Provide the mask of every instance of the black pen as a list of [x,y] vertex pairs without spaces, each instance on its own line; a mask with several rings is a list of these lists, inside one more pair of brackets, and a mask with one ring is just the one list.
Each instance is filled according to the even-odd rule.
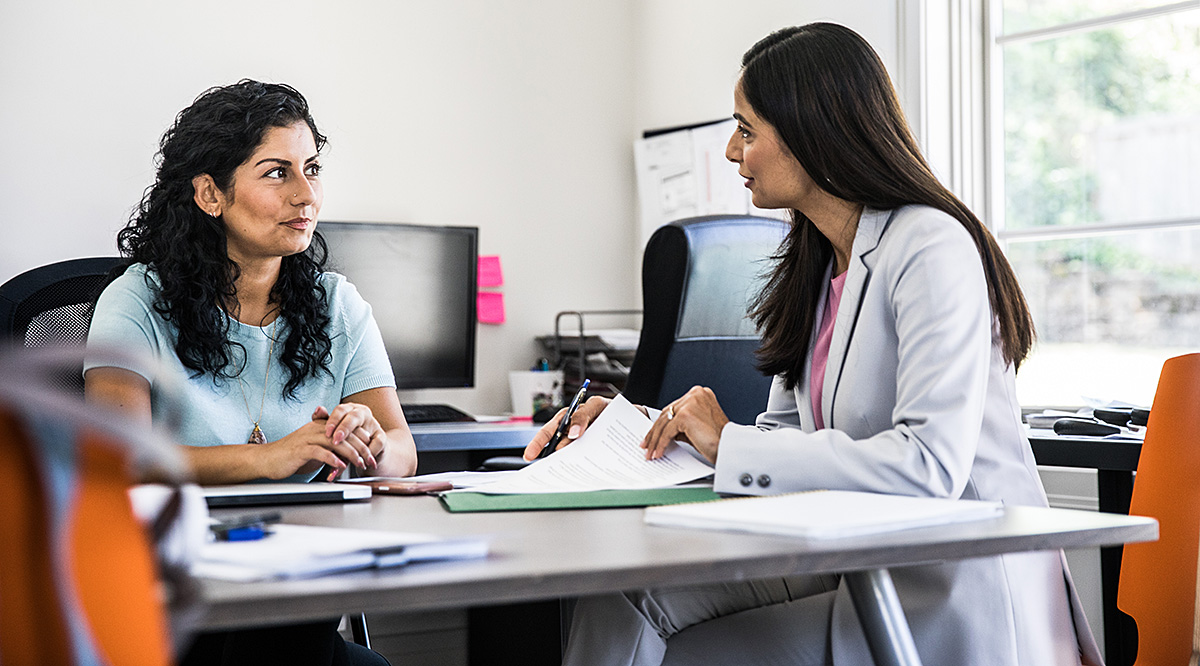
[[590,383],[590,379],[585,379],[579,390],[570,404],[559,425],[551,439],[538,455],[538,459],[546,457],[552,453],[569,430],[570,420],[580,404]]

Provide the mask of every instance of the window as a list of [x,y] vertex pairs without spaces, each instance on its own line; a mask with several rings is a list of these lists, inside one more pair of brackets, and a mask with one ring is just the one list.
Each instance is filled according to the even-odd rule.
[[1200,349],[1200,0],[1167,4],[1145,0],[989,0],[990,51],[986,70],[991,98],[988,173],[990,221],[1021,282],[1038,328],[1039,342],[1018,376],[1018,396],[1025,405],[1079,405],[1083,395],[1150,405],[1164,359]]

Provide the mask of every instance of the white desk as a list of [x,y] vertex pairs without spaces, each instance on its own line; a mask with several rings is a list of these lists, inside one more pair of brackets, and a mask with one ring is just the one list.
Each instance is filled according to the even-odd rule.
[[644,526],[641,509],[449,514],[431,497],[377,496],[367,503],[289,507],[282,510],[286,522],[490,537],[493,553],[485,560],[417,565],[406,569],[354,573],[311,580],[252,583],[201,581],[201,593],[209,605],[201,628],[214,629],[311,620],[350,612],[443,609],[578,596],[623,590],[810,573],[835,572],[847,574],[851,587],[874,597],[855,595],[859,615],[884,652],[878,663],[915,664],[915,652],[904,654],[912,641],[890,584],[886,568],[952,558],[965,558],[1021,551],[1098,546],[1157,539],[1157,523],[1151,519],[1080,511],[1012,507],[993,520],[824,542],[807,542],[790,538]]

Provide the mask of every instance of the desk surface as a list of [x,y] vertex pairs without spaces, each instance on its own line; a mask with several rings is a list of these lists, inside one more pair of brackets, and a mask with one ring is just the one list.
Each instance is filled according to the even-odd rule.
[[446,513],[433,497],[379,496],[365,503],[287,507],[282,510],[286,522],[489,537],[492,551],[486,560],[423,564],[401,569],[352,573],[309,580],[244,583],[201,580],[201,592],[209,607],[200,624],[206,629],[308,620],[355,611],[416,610],[489,605],[657,586],[680,585],[804,573],[853,571],[1027,550],[1082,547],[1151,540],[1157,537],[1157,524],[1151,519],[1067,510],[1012,507],[999,519],[831,541],[806,541],[792,538],[646,526],[640,509],[456,514]]
[[[1047,430],[1030,430],[1029,439],[1038,464],[1120,471],[1135,471],[1140,454],[1141,442],[1130,440],[1113,440],[1091,437],[1064,437]],[[418,452],[495,450],[524,448],[538,428],[529,424],[491,423],[443,423],[439,424],[417,424],[411,426]]]
[[524,448],[540,427],[528,423],[434,423],[409,425],[418,452],[495,450]]
[[1029,430],[1029,440],[1038,464],[1043,465],[1086,468],[1105,470],[1131,472],[1136,470],[1142,445],[1141,441],[1078,436],[1074,437],[1056,435],[1052,430]]

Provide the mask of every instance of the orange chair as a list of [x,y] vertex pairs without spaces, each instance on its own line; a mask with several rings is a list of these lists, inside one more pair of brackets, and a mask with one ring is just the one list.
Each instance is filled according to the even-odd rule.
[[1138,644],[1136,666],[1177,665],[1187,664],[1193,650],[1193,636],[1196,626],[1197,554],[1200,549],[1200,454],[1200,353],[1171,358],[1163,366],[1139,461],[1130,507],[1130,514],[1154,517],[1160,522],[1160,540],[1124,546],[1116,605],[1136,621]]
[[1197,572],[1197,581],[1194,610],[1194,621],[1193,628],[1191,657],[1189,661],[1189,666],[1200,666],[1200,561],[1198,561]]
[[6,516],[0,523],[0,663],[11,665],[104,663],[113,666],[165,666],[173,661],[170,617],[151,536],[134,515],[128,494],[134,467],[153,466],[175,476],[165,443],[137,433],[138,445],[123,436],[129,425],[39,382],[45,368],[25,353],[0,353],[0,470],[0,503]]

